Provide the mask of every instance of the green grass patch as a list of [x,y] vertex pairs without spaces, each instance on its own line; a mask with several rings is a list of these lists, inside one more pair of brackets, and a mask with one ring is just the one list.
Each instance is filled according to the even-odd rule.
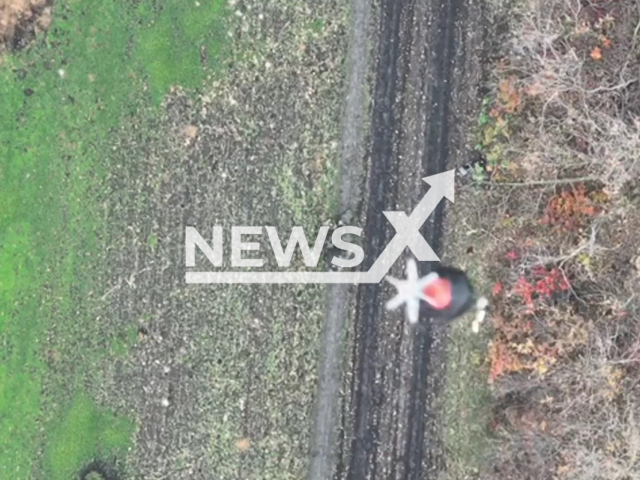
[[[43,478],[68,478],[94,455],[123,449],[133,432],[131,421],[116,418],[97,407],[83,391],[83,379],[91,375],[98,359],[107,355],[124,356],[133,342],[131,332],[107,332],[109,347],[99,347],[101,331],[96,324],[97,292],[104,292],[107,267],[104,254],[111,229],[119,220],[108,213],[109,144],[124,116],[150,115],[173,84],[194,90],[213,72],[225,53],[224,6],[223,0],[202,0],[196,2],[88,0],[55,3],[53,26],[30,50],[5,58],[0,70],[0,264],[0,458],[0,478],[25,479],[36,473]],[[45,462],[36,453],[45,450]],[[38,471],[45,464],[46,475]]]
[[73,477],[78,466],[96,454],[112,454],[122,451],[127,445],[134,428],[134,424],[127,420],[116,416],[110,412],[99,409],[92,400],[79,393],[74,399],[64,419],[52,429],[51,440],[52,447],[47,452],[47,465],[51,480],[66,480]]
[[323,19],[317,19],[310,22],[309,26],[312,31],[318,34],[322,32],[323,31],[325,27],[325,23]]
[[111,352],[117,357],[125,357],[136,343],[138,336],[138,330],[135,325],[131,325],[121,332],[119,332],[111,339],[110,348]]
[[[492,435],[490,428],[493,402],[491,388],[489,382],[489,368],[487,363],[488,347],[492,335],[488,314],[477,335],[471,328],[471,318],[467,317],[452,324],[449,333],[446,349],[446,375],[442,403],[442,417],[448,477],[454,480],[467,480],[477,478],[490,453]],[[475,260],[464,267],[473,285],[477,288],[478,292],[486,295],[490,290],[485,264]]]
[[444,394],[444,435],[447,454],[447,470],[451,479],[460,480],[476,478],[485,462],[489,451],[490,432],[489,427],[492,403],[490,387],[488,383],[488,373],[485,362],[488,339],[488,333],[475,334],[470,330],[470,322],[456,322],[451,328],[447,350],[447,371]]

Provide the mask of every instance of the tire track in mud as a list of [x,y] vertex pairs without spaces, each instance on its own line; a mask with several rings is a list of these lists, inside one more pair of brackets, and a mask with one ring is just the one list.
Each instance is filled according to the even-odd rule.
[[[445,0],[436,24],[443,26],[434,37],[436,41],[431,59],[434,65],[435,79],[429,86],[431,90],[427,97],[431,99],[429,126],[422,162],[422,171],[426,177],[446,170],[449,153],[449,128],[451,89],[455,51],[455,32],[456,24],[461,14],[463,0]],[[427,389],[429,384],[427,378],[430,369],[433,338],[430,331],[417,333],[415,340],[413,363],[414,369],[410,396],[409,419],[407,423],[409,430],[406,449],[405,468],[407,478],[418,479],[423,478],[431,472],[436,473],[442,468],[443,460],[437,453],[435,448],[425,449],[425,433],[428,425],[437,422],[434,413],[428,408]],[[442,245],[443,215],[444,201],[438,207],[428,222],[423,226],[421,233],[436,252],[440,252]],[[434,264],[421,264],[421,276],[429,273]],[[429,318],[421,318],[425,323]]]
[[[382,212],[395,207],[396,149],[399,134],[395,126],[401,124],[402,114],[402,103],[397,101],[398,86],[404,86],[404,73],[400,59],[402,54],[401,31],[403,15],[411,14],[413,2],[402,0],[383,0],[380,5],[380,19],[376,81],[373,103],[369,168],[367,219],[364,229],[365,247],[365,261],[361,267],[367,271],[381,253],[390,235],[388,223]],[[378,436],[378,421],[382,393],[379,388],[381,383],[376,377],[380,370],[376,368],[378,340],[377,324],[380,316],[379,300],[382,287],[378,284],[365,284],[358,287],[355,326],[356,337],[353,356],[353,367],[355,371],[351,393],[354,427],[347,478],[360,479],[375,477]]]

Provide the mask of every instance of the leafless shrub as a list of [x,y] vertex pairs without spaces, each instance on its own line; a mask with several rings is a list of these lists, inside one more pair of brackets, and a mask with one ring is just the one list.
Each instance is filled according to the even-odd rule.
[[640,478],[640,424],[637,419],[639,402],[628,388],[629,376],[623,366],[619,364],[621,352],[617,344],[621,333],[609,328],[600,328],[594,332],[587,349],[582,356],[558,369],[548,380],[550,389],[558,392],[558,404],[554,411],[558,418],[558,427],[556,435],[563,439],[559,453],[563,459],[559,469],[567,479],[584,480],[611,479],[628,480]]
[[[521,133],[507,145],[508,155],[523,169],[529,180],[559,178],[571,171],[599,177],[615,195],[624,184],[640,173],[637,153],[640,147],[640,121],[632,112],[620,110],[621,97],[639,81],[637,67],[629,67],[629,56],[619,59],[611,50],[604,53],[612,59],[595,60],[590,54],[594,42],[602,41],[605,32],[614,28],[615,22],[623,23],[625,19],[615,20],[607,15],[590,24],[586,4],[577,0],[533,0],[521,5],[507,59],[498,75],[515,74],[518,79],[519,91],[527,99],[529,122],[521,126]],[[629,45],[620,45],[620,52],[625,46],[633,50],[633,40],[628,40]],[[612,67],[614,62],[623,62],[621,66]]]

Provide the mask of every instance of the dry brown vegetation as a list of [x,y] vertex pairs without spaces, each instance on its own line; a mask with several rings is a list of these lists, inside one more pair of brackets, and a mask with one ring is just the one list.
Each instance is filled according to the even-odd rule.
[[628,0],[527,0],[516,8],[510,23],[511,35],[492,74],[494,81],[480,117],[476,146],[486,161],[486,167],[476,167],[474,181],[464,193],[479,207],[464,219],[473,251],[481,275],[492,280],[492,334],[485,365],[494,405],[489,419],[492,441],[479,476],[483,478],[518,479],[640,480],[640,326],[637,299],[640,250],[637,180],[640,169],[640,2]]
[[638,16],[640,7],[637,2],[602,0],[592,3],[569,0],[534,0],[526,3],[518,12],[518,20],[514,20],[514,32],[508,53],[496,68],[495,102],[487,114],[497,137],[508,136],[508,141],[501,142],[502,151],[496,153],[501,157],[488,160],[507,162],[503,169],[493,173],[496,180],[513,175],[531,180],[552,179],[579,173],[604,182],[609,192],[616,194],[624,184],[638,175],[640,166],[637,153],[640,149],[640,89],[638,73],[640,45]]

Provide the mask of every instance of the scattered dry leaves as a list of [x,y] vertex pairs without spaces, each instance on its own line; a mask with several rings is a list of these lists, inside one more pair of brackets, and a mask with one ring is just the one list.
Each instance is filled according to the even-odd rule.
[[502,109],[508,113],[514,113],[520,105],[521,101],[521,97],[517,88],[517,79],[514,75],[507,79],[501,80],[499,86],[498,98],[501,104]]
[[594,216],[597,211],[597,207],[595,203],[587,193],[586,187],[581,184],[571,189],[566,189],[552,198],[547,208],[545,216],[542,220],[542,223],[552,225],[558,225],[566,231],[578,229],[583,227],[587,219]]

